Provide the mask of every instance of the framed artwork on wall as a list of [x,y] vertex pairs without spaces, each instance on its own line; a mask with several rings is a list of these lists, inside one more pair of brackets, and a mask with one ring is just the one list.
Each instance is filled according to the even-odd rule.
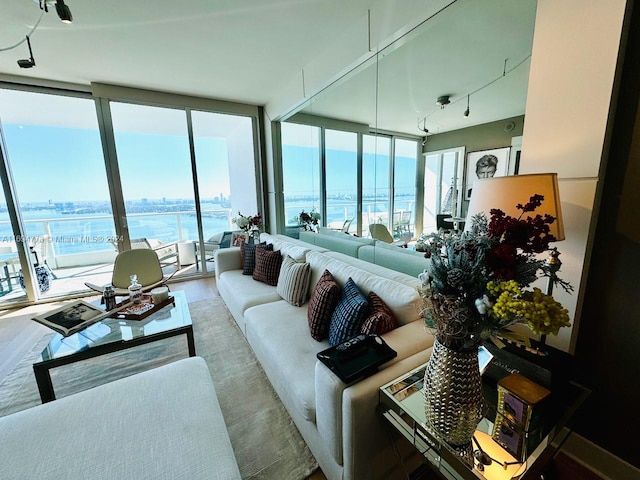
[[471,196],[474,181],[477,179],[494,177],[507,176],[509,172],[509,163],[511,147],[504,147],[494,149],[471,152],[467,154],[465,169],[465,200],[469,200]]

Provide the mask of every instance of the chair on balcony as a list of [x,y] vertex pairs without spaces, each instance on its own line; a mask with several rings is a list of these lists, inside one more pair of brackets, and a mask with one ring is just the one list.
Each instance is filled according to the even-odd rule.
[[341,229],[341,232],[344,233],[349,233],[349,231],[352,221],[353,223],[354,218],[350,218],[345,220]]
[[149,249],[155,252],[162,266],[163,265],[167,265],[175,262],[177,265],[177,269],[181,268],[176,242],[164,243],[160,240],[143,238],[139,238],[130,240],[132,250],[137,249]]
[[[137,275],[138,281],[143,287],[143,290],[147,291],[168,281],[171,276],[165,277],[161,267],[160,260],[156,252],[148,248],[138,248],[119,253],[116,257],[114,264],[111,283],[117,295],[128,295],[128,287],[131,283],[130,276],[134,274]],[[98,292],[103,293],[106,285],[101,286],[88,282],[84,282],[87,287]]]
[[399,246],[404,246],[405,242],[401,240],[395,241],[387,228],[384,224],[375,223],[369,225],[369,231],[372,238],[394,245]]
[[[205,257],[207,261],[213,260],[213,255],[216,250],[224,248],[230,248],[234,239],[238,234],[237,232],[229,231],[225,231],[217,234],[211,237],[204,242],[204,249]],[[196,244],[197,255],[200,256],[200,248],[198,244]]]

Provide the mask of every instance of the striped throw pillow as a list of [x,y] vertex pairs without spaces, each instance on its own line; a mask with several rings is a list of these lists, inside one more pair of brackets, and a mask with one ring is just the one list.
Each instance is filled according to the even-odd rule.
[[344,342],[358,335],[365,319],[369,312],[369,306],[367,300],[353,280],[349,278],[342,290],[340,299],[332,315],[329,327],[329,345],[334,346]]
[[330,320],[336,305],[340,298],[341,289],[329,271],[325,270],[323,274],[315,286],[309,302],[307,313],[309,330],[312,337],[317,341],[321,341],[327,338]]
[[255,266],[252,275],[253,279],[272,286],[277,286],[279,275],[282,261],[282,257],[279,251],[274,251],[263,248],[257,248],[255,252]]
[[307,299],[307,293],[309,286],[310,276],[311,272],[309,263],[297,263],[294,259],[287,255],[282,261],[280,272],[277,283],[277,293],[285,300],[289,303],[295,306],[302,306]]
[[367,300],[371,309],[370,313],[363,323],[360,333],[367,334],[376,334],[381,335],[390,331],[397,327],[397,322],[391,310],[377,294],[372,291],[367,295]]

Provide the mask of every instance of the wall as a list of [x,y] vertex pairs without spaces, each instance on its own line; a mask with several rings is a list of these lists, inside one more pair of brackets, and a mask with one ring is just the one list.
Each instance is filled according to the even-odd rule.
[[[566,239],[558,245],[563,263],[560,276],[572,283],[576,290],[573,296],[557,291],[557,299],[570,311],[570,315],[579,319],[587,247],[598,175],[603,149],[624,14],[626,4],[625,0],[612,0],[608,2],[586,2],[579,0],[539,0],[534,36],[520,167],[520,173],[558,172]],[[571,336],[573,329],[563,329],[558,337],[548,337],[549,343],[562,349],[572,351]]]
[[[518,136],[522,135],[525,118],[523,115],[517,117],[509,118],[498,121],[444,133],[429,136],[423,151],[430,152],[463,146],[466,148],[466,152],[471,152],[476,151],[510,146],[512,137]],[[513,129],[508,131],[508,126],[512,121],[514,125]]]
[[[591,257],[584,292],[584,300],[575,350],[575,377],[582,383],[592,388],[593,392],[578,416],[576,428],[581,434],[634,465],[640,468],[640,451],[632,436],[640,430],[640,417],[637,413],[637,406],[640,402],[638,383],[640,376],[640,350],[637,345],[640,334],[640,308],[637,302],[637,280],[640,269],[640,237],[637,232],[640,205],[640,79],[640,2],[628,2],[634,13],[628,15],[625,30],[628,34],[624,59],[614,95],[617,100],[614,104],[605,142],[605,149],[595,202],[597,214]],[[640,478],[640,471],[636,470],[635,474],[611,473],[609,478]]]

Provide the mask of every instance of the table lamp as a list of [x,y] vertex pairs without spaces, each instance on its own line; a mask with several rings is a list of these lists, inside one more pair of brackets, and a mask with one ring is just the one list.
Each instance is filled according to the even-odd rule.
[[[550,233],[559,241],[565,240],[565,236],[560,202],[557,173],[543,173],[489,178],[475,180],[472,195],[467,212],[465,230],[470,230],[473,216],[482,212],[490,219],[490,209],[501,209],[505,214],[518,218],[522,213],[522,218],[532,217],[548,214],[557,219],[550,226]],[[534,194],[542,195],[544,199],[541,205],[533,212],[523,212],[515,207],[518,203],[525,205]],[[555,273],[560,269],[561,263],[557,249],[553,247],[546,262]],[[553,289],[553,283],[549,277],[547,284],[547,295],[552,295]],[[542,335],[540,341],[544,344],[547,336]]]

